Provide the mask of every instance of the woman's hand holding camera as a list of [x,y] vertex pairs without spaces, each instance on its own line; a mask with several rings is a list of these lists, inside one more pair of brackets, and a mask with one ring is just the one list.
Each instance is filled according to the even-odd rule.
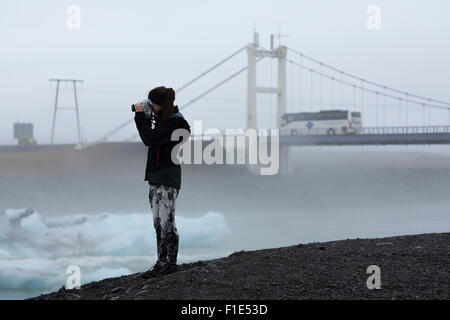
[[135,105],[134,103],[135,111],[136,112],[144,112],[144,108],[142,104],[140,103],[136,103]]

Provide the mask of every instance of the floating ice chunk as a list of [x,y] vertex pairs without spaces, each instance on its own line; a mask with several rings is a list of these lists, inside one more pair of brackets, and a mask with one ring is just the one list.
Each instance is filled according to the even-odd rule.
[[22,218],[21,222],[20,227],[23,232],[33,234],[37,236],[38,235],[44,234],[48,232],[48,228],[42,220],[39,214],[40,213],[35,212],[30,215],[24,218]]
[[34,210],[31,208],[27,208],[23,209],[9,209],[5,210],[5,214],[8,220],[9,226],[11,228],[16,229],[20,229],[22,220],[23,219],[33,214]]
[[[26,209],[9,210],[6,215],[8,220],[21,221],[9,230],[0,241],[0,289],[47,290],[54,290],[66,284],[67,278],[66,270],[69,265],[78,265],[81,269],[81,280],[82,284],[107,278],[131,274],[130,270],[134,268],[134,272],[151,266],[156,255],[156,237],[151,213],[138,213],[123,215],[104,213],[97,215],[77,215],[43,219],[38,212],[29,212],[25,215]],[[203,216],[196,218],[176,217],[176,223],[180,236],[180,259],[190,255],[191,251],[213,245],[222,237],[231,233],[222,214],[211,212]]]
[[206,244],[211,245],[221,237],[231,235],[231,231],[227,224],[223,215],[215,212],[210,212],[200,218],[189,218],[179,217],[176,221],[181,237],[183,237],[182,246],[195,246],[201,244]]
[[[92,216],[74,216],[55,218],[43,220],[37,211],[21,219],[20,228],[11,230],[10,238],[6,240],[15,251],[9,254],[30,257],[41,257],[53,258],[65,256],[127,256],[146,255],[156,248],[156,240],[152,214],[139,214],[139,213],[124,215],[110,214],[106,213]],[[183,248],[196,247],[203,247],[211,245],[221,237],[232,234],[222,214],[211,212],[199,218],[187,218],[180,216],[176,217],[176,222],[180,235],[180,244]],[[14,217],[21,216],[16,213]]]

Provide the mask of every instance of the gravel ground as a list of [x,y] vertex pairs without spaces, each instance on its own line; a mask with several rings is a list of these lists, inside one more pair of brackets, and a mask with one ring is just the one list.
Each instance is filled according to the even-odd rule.
[[[357,239],[318,243],[302,244],[279,248],[236,252],[225,258],[180,265],[180,271],[169,275],[146,279],[139,274],[109,279],[84,285],[78,290],[67,290],[61,289],[57,292],[40,296],[34,299],[163,299],[400,299],[450,299],[450,233],[402,236],[374,239]],[[369,265],[378,265],[381,271],[381,289],[368,290],[367,281],[370,274],[365,273]]]

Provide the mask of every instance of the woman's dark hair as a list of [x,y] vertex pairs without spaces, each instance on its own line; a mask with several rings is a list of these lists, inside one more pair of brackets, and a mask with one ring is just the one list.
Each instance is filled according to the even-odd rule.
[[156,124],[156,128],[160,126],[169,116],[173,114],[174,109],[175,91],[171,88],[167,88],[163,86],[154,88],[150,91],[148,95],[148,99],[150,99],[152,103],[156,103],[162,107],[162,109],[159,113]]

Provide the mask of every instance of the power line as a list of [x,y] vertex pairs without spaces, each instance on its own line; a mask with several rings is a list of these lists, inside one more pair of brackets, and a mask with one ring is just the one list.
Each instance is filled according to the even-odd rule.
[[[90,92],[102,94],[112,94],[117,93],[115,94],[131,95],[142,94],[142,92],[130,92],[110,90],[105,90],[99,89],[101,90],[93,89],[83,89],[84,92]],[[232,102],[239,102],[245,100],[245,97],[239,98],[227,97],[215,96],[213,97],[208,97],[204,99],[207,100],[213,100],[227,102],[225,101]],[[179,98],[190,99],[194,97],[193,95],[177,95],[177,99]],[[268,100],[264,100],[264,99],[261,101],[270,101]],[[61,87],[60,89],[60,93],[62,91]]]
[[131,91],[113,90],[102,89],[88,88],[84,88],[83,91],[86,92],[102,94],[108,94],[127,95],[138,95],[142,94],[142,91],[138,92],[139,91]]
[[[180,111],[186,108],[190,105],[197,101],[212,91],[224,84],[243,72],[248,69],[248,66],[246,66],[225,79],[196,97],[185,104],[179,109]],[[103,141],[113,134],[125,127],[129,124],[134,121],[134,118],[133,118],[129,120],[121,124],[121,125],[114,129],[109,132],[97,141]],[[265,57],[261,57],[256,60],[256,62],[258,62]]]

